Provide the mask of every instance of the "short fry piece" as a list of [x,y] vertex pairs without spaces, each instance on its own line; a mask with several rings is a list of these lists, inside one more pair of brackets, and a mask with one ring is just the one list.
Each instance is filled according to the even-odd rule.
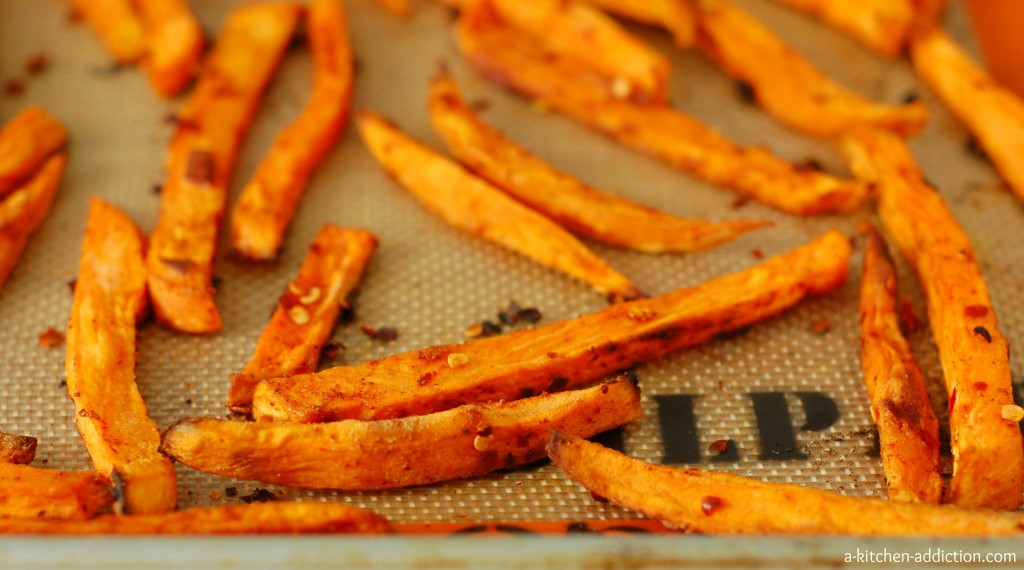
[[794,166],[762,148],[746,148],[738,145],[690,116],[665,106],[640,105],[609,97],[601,81],[575,63],[547,54],[503,23],[484,2],[463,11],[458,27],[460,49],[478,73],[527,96],[615,140],[625,146],[650,155],[686,173],[716,185],[737,191],[784,211],[800,215],[845,212],[857,209],[871,196],[867,186],[857,182],[840,180],[826,174]]
[[252,395],[257,383],[263,379],[286,376],[314,371],[324,345],[330,337],[342,307],[348,304],[348,296],[356,287],[376,248],[377,240],[372,234],[363,230],[341,228],[328,224],[319,233],[313,242],[296,278],[281,297],[270,322],[261,335],[253,357],[240,374],[233,375],[227,405],[232,411],[248,415],[251,410]]
[[878,428],[883,469],[887,478],[889,499],[909,502],[940,503],[942,489],[939,464],[938,422],[931,405],[923,374],[900,330],[896,294],[896,273],[880,235],[868,224],[868,240],[861,283],[860,320],[862,343],[862,368],[871,406],[872,416]]
[[7,463],[23,465],[28,465],[34,460],[37,444],[37,439],[33,437],[25,436],[3,432],[0,432],[0,463]]
[[586,3],[599,8],[611,14],[640,23],[659,26],[671,33],[677,44],[681,47],[688,47],[693,44],[696,32],[696,17],[693,5],[687,0],[582,0]]
[[915,69],[928,86],[936,92],[974,135],[1001,175],[1020,199],[1024,201],[1024,164],[1020,161],[1024,152],[1024,102],[1010,91],[996,83],[984,69],[976,63],[941,28],[935,27],[929,31],[915,36],[911,42],[911,53]]
[[0,131],[0,199],[7,195],[39,169],[46,160],[66,144],[67,136],[63,125],[57,121],[38,106],[31,106],[22,111],[8,122]]
[[50,209],[58,188],[66,163],[66,157],[62,154],[52,157],[22,186],[0,201],[0,288],[2,288],[15,266],[30,237],[42,223]]
[[146,40],[142,22],[135,11],[133,0],[71,0],[72,8],[92,27],[108,51],[119,64],[132,63],[140,59],[146,51]]
[[808,295],[830,291],[844,282],[850,254],[849,240],[833,230],[809,244],[744,271],[660,296],[611,306],[595,313],[537,328],[461,344],[432,347],[353,366],[341,366],[316,373],[263,381],[256,389],[253,408],[255,418],[306,422],[329,421],[346,418],[381,419],[430,413],[471,402],[518,398],[530,394],[582,385],[627,368],[708,340],[720,333],[741,328],[783,312]]
[[381,515],[340,503],[315,503],[271,502],[246,505],[228,505],[190,509],[162,514],[117,516],[107,515],[83,522],[52,522],[33,520],[0,520],[0,535],[195,535],[339,533],[379,534],[392,531],[389,524]]
[[685,469],[650,464],[568,434],[554,433],[548,447],[549,455],[570,477],[590,490],[616,504],[658,520],[670,527],[711,534],[825,534],[907,536],[1024,536],[1024,514],[988,512],[945,506],[903,503],[872,498],[856,498],[790,484],[767,483],[735,475],[693,468]]
[[841,142],[851,168],[859,178],[879,184],[878,214],[905,257],[913,264],[926,297],[930,325],[940,357],[949,400],[953,476],[945,499],[960,506],[973,508],[1014,509],[1021,505],[1021,489],[1024,482],[1024,446],[1018,424],[1002,417],[1002,407],[1013,404],[1007,340],[999,329],[987,289],[968,238],[939,194],[928,186],[904,141],[885,131],[858,129],[847,134]]
[[584,245],[552,221],[520,204],[486,182],[470,174],[454,162],[411,139],[383,118],[365,111],[357,114],[356,122],[364,142],[384,169],[429,209],[453,226],[523,254],[547,266],[561,271],[588,283],[611,300],[633,299],[642,296],[629,279],[615,271]]
[[68,388],[75,406],[77,425],[97,471],[122,488],[127,511],[140,514],[164,512],[175,509],[177,494],[175,471],[170,462],[158,452],[160,435],[156,425],[149,417],[135,381],[136,322],[144,315],[146,307],[146,276],[144,264],[144,238],[133,222],[113,206],[93,197],[90,207],[67,339],[66,371]]
[[777,2],[803,12],[824,22],[831,26],[852,36],[876,52],[888,57],[894,58],[901,54],[914,21],[916,12],[913,0],[774,0]]
[[174,96],[186,88],[198,71],[205,43],[203,31],[185,0],[135,0],[134,4],[144,26],[147,38],[146,53],[143,64],[147,70],[150,83],[156,92],[165,97]]
[[698,47],[714,62],[733,78],[745,82],[753,89],[757,102],[778,121],[805,134],[821,137],[834,137],[850,127],[858,125],[885,128],[904,136],[910,136],[921,130],[927,121],[927,110],[922,102],[913,102],[899,107],[870,102],[834,82],[754,18],[727,0],[715,0],[703,3],[698,11]]
[[352,93],[352,57],[345,13],[339,0],[317,0],[308,8],[307,27],[314,63],[315,82],[311,99],[297,120],[280,133],[250,182],[246,185],[232,212],[232,242],[234,250],[244,257],[265,260],[273,259],[280,249],[284,234],[293,217],[299,201],[312,173],[332,149],[347,120]]
[[214,304],[211,283],[213,258],[218,228],[225,205],[228,185],[241,139],[247,130],[265,88],[287,46],[300,13],[299,5],[287,3],[241,5],[229,14],[213,51],[206,60],[198,85],[185,108],[178,116],[178,127],[169,149],[167,182],[162,189],[160,217],[153,233],[146,263],[150,293],[157,319],[177,330],[195,333],[215,332],[221,328],[222,322]]
[[710,248],[734,239],[746,232],[768,226],[769,222],[750,220],[714,222],[676,217],[587,186],[578,180],[557,170],[506,138],[501,133],[484,123],[462,99],[457,85],[446,72],[433,79],[430,90],[430,114],[435,127],[446,141],[453,155],[471,170],[529,207],[548,217],[575,234],[612,245],[651,253],[692,251]]
[[542,459],[550,428],[588,437],[626,423],[641,416],[639,388],[627,379],[621,379],[585,389],[538,396],[505,403],[470,404],[430,415],[373,422],[348,420],[326,424],[289,424],[274,422],[239,422],[197,417],[178,422],[165,433],[163,451],[185,464],[198,470],[249,480],[307,488],[366,490],[413,486],[482,475],[498,469],[507,469]]
[[113,502],[108,479],[94,471],[80,472],[63,472],[10,463],[0,462],[0,525],[3,518],[84,520],[91,518]]

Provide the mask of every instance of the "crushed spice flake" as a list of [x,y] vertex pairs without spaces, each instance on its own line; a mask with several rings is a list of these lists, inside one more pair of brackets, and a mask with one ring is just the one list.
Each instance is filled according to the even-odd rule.
[[500,326],[492,321],[486,320],[481,323],[482,332],[483,336],[492,336],[499,335],[503,332],[501,326]]
[[754,88],[750,83],[738,79],[735,83],[736,93],[743,102],[751,104],[756,103],[756,92]]
[[539,309],[531,307],[523,309],[521,315],[521,319],[526,322],[531,324],[535,324],[541,321],[543,317]]
[[826,334],[832,330],[833,326],[830,320],[826,319],[819,319],[811,322],[811,327],[812,331],[818,334]]
[[723,439],[718,439],[711,443],[708,448],[709,450],[718,454],[724,453],[728,448],[729,444],[729,440]]
[[965,308],[965,316],[969,318],[981,318],[987,316],[989,312],[989,308],[984,305],[970,305]]
[[517,324],[521,317],[522,311],[522,307],[514,300],[512,300],[506,309],[498,313],[499,321],[503,324],[510,326]]
[[965,142],[965,149],[968,154],[982,160],[989,160],[989,156],[976,137],[970,135]]
[[824,172],[824,167],[820,161],[813,157],[809,157],[796,164],[796,170],[799,172]]
[[747,196],[737,196],[731,201],[730,208],[734,210],[742,208],[749,204],[750,200]]
[[239,499],[246,504],[250,504],[255,502],[264,503],[275,500],[277,499],[277,495],[266,489],[262,488],[257,488],[249,495],[239,497]]
[[11,79],[6,82],[4,86],[4,91],[7,96],[13,98],[21,95],[26,91],[25,83],[19,79]]
[[992,339],[990,332],[986,328],[982,326],[978,326],[973,329],[974,333],[984,338],[986,342],[991,343]]
[[753,248],[755,249],[752,249],[750,253],[751,253],[752,257],[759,260],[764,258],[764,254],[763,251],[757,248]]
[[593,491],[591,491],[591,496],[593,500],[599,503],[608,503],[609,499]]
[[325,344],[321,352],[321,359],[332,360],[336,358],[341,350],[345,347],[343,344],[333,340],[331,340]]
[[919,95],[914,91],[908,91],[903,97],[901,101],[903,105],[908,105],[914,103],[920,99]]
[[379,327],[375,327],[368,325],[362,325],[359,329],[371,339],[385,341],[392,341],[398,339],[398,329],[390,326]]
[[220,492],[214,491],[209,494],[209,498],[212,500],[219,500],[222,496]]
[[74,294],[75,292],[76,287],[77,283],[77,279],[72,279],[67,282],[67,286],[69,287],[71,293]]
[[38,342],[42,347],[54,348],[60,346],[65,340],[64,334],[51,327],[39,335]]
[[25,72],[33,76],[38,75],[46,71],[50,64],[49,56],[44,52],[39,52],[26,59],[24,66]]
[[225,493],[227,497],[236,497],[238,494],[237,488],[233,486],[230,486],[225,488]]
[[724,501],[720,497],[714,496],[704,496],[701,501],[701,509],[705,516],[709,516],[723,507]]
[[483,112],[489,110],[491,106],[491,102],[489,100],[480,98],[482,99],[475,99],[469,103],[470,108],[477,112]]

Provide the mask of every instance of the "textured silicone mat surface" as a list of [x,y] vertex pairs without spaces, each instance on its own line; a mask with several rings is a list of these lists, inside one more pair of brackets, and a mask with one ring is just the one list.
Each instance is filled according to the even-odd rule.
[[[381,172],[350,128],[313,180],[277,264],[251,266],[230,259],[224,234],[215,265],[224,330],[212,336],[186,336],[150,324],[141,329],[137,375],[140,389],[160,429],[187,415],[224,416],[229,375],[245,365],[278,297],[296,271],[309,242],[324,222],[371,229],[381,244],[361,287],[354,322],[338,328],[333,338],[344,345],[334,364],[353,363],[439,343],[461,341],[464,327],[495,316],[511,300],[541,309],[546,323],[600,309],[605,301],[583,284],[444,225]],[[66,328],[72,299],[67,283],[76,276],[88,195],[114,201],[148,232],[156,223],[164,152],[173,128],[162,120],[179,104],[156,98],[139,69],[115,70],[90,29],[69,22],[66,4],[56,0],[1,0],[0,5],[0,81],[20,77],[25,59],[42,50],[52,61],[46,73],[26,80],[22,96],[0,96],[0,121],[37,102],[67,124],[71,139],[69,167],[53,210],[0,295],[0,429],[40,438],[36,464],[61,469],[86,469],[91,464],[76,431],[64,379],[64,349],[40,347],[36,337],[48,328]],[[638,368],[644,395],[644,417],[623,428],[622,442],[628,454],[655,462],[691,463],[774,481],[794,482],[855,495],[885,494],[860,372],[856,305],[861,251],[858,246],[847,286],[731,338],[713,341]],[[474,76],[458,58],[451,29],[452,13],[432,3],[419,1],[411,19],[395,19],[369,0],[346,1],[358,64],[355,105],[379,111],[434,148],[443,148],[428,124],[425,106],[426,83],[441,61],[449,63],[469,99],[487,101],[486,119],[544,159],[594,185],[680,215],[715,218],[754,217],[773,220],[776,225],[709,252],[685,255],[646,255],[590,245],[651,295],[752,266],[760,257],[784,252],[835,226],[852,236],[858,220],[873,217],[867,208],[850,216],[797,219],[752,202],[738,206],[732,193],[709,186],[603,139],[562,117],[548,115]],[[898,103],[910,92],[920,94],[932,113],[928,129],[911,143],[914,152],[972,237],[1003,329],[1012,345],[1024,339],[1022,306],[1024,214],[987,162],[965,151],[966,131],[916,79],[905,61],[886,61],[820,24],[763,0],[741,2],[840,82],[875,100]],[[547,463],[476,479],[390,492],[343,493],[280,489],[287,498],[343,500],[378,511],[398,523],[630,518],[629,512],[599,502]],[[796,135],[738,97],[733,83],[698,54],[681,52],[660,32],[631,27],[674,61],[672,103],[743,143],[765,145],[794,162],[814,158],[830,172],[847,173],[828,144]],[[280,128],[300,111],[310,91],[310,60],[304,44],[290,52],[265,99],[235,171],[231,204]],[[203,474],[178,465],[182,507],[235,501],[224,490],[234,486],[242,496],[263,485]],[[910,337],[932,387],[936,410],[945,410],[938,362],[926,327]],[[192,2],[208,33],[217,30],[231,2]],[[902,291],[919,316],[924,314],[919,289],[901,260]],[[365,337],[360,324],[397,326],[399,339],[385,343]],[[956,5],[946,20],[957,39],[971,41]],[[713,461],[708,446],[718,439],[732,440],[731,451]],[[827,319],[833,327],[825,334],[813,331],[812,322]],[[1012,367],[1018,382],[1022,368],[1018,358]]]

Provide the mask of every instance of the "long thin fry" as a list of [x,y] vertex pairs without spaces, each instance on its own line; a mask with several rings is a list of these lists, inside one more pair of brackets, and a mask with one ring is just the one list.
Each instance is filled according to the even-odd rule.
[[174,96],[187,87],[198,71],[205,42],[203,31],[185,0],[135,0],[134,4],[145,30],[146,40],[146,54],[144,60],[150,83],[159,94],[166,97]]
[[265,379],[315,371],[322,348],[330,337],[342,307],[348,305],[348,296],[356,287],[376,248],[377,239],[365,230],[339,228],[328,224],[323,227],[313,242],[296,278],[279,300],[279,304],[258,342],[254,355],[241,373],[233,376],[227,404],[228,408],[237,413],[249,414],[254,390],[257,383]]
[[356,122],[364,142],[384,169],[428,208],[453,226],[511,249],[586,282],[613,301],[633,299],[642,296],[629,279],[614,270],[584,245],[552,221],[520,204],[486,182],[469,173],[457,164],[413,140],[379,116],[364,111],[358,114]]
[[94,471],[80,472],[64,472],[9,463],[0,462],[0,521],[4,518],[75,520],[90,519],[113,502],[108,479]]
[[888,129],[907,137],[921,130],[927,121],[927,110],[921,101],[898,106],[885,105],[871,102],[834,82],[757,20],[727,0],[710,0],[702,3],[698,13],[698,48],[732,77],[749,84],[758,103],[781,123],[808,135],[830,138],[853,126],[871,126]]
[[1000,331],[983,276],[974,257],[970,241],[939,194],[925,182],[905,142],[888,132],[860,128],[845,135],[842,143],[852,169],[859,178],[877,183],[879,192],[878,214],[905,257],[913,264],[926,297],[930,324],[940,358],[949,399],[951,446],[954,460],[953,475],[945,500],[964,507],[1012,509],[1021,505],[1021,491],[1024,480],[1024,448],[1020,430],[1013,418],[1021,409],[1013,404],[1008,342]]
[[429,105],[431,117],[435,127],[446,141],[453,155],[474,172],[531,208],[548,217],[575,234],[612,245],[651,253],[692,251],[709,248],[732,240],[747,232],[770,225],[766,221],[746,220],[714,222],[676,217],[587,186],[578,180],[557,170],[506,138],[501,133],[484,123],[461,97],[457,85],[447,73],[442,73],[431,82]]
[[34,459],[37,446],[37,438],[4,432],[0,432],[0,463],[9,463],[23,465],[30,464]]
[[568,434],[554,433],[548,447],[549,456],[574,480],[613,503],[656,519],[669,526],[694,532],[714,534],[853,535],[911,536],[1024,536],[1024,514],[989,512],[945,506],[906,503],[870,498],[856,498],[790,484],[768,483],[729,474],[692,468],[686,469],[650,464]]
[[931,405],[923,374],[900,330],[896,294],[896,275],[881,236],[869,225],[861,284],[860,319],[862,342],[862,368],[871,406],[871,412],[878,429],[882,463],[888,484],[889,499],[909,502],[940,503],[942,491],[939,463],[938,422]]
[[6,283],[29,239],[46,217],[57,191],[66,163],[66,157],[62,154],[52,157],[21,187],[0,201],[0,289]]
[[852,36],[876,52],[889,57],[896,57],[902,53],[917,12],[913,0],[774,0],[779,3],[803,12],[824,22],[831,26]]
[[280,249],[283,237],[311,175],[332,149],[347,120],[352,93],[352,57],[345,14],[339,0],[315,0],[307,11],[307,32],[313,56],[315,80],[312,97],[299,118],[280,133],[250,182],[246,185],[232,212],[232,243],[235,251],[245,257],[265,260],[274,258]]
[[170,462],[159,453],[160,435],[156,425],[150,418],[135,381],[136,324],[146,311],[146,276],[144,264],[144,237],[134,223],[115,207],[93,197],[90,207],[67,339],[66,371],[68,389],[75,405],[76,423],[97,470],[123,491],[127,511],[142,514],[163,512],[175,509],[177,494],[175,471]]
[[44,162],[66,144],[67,136],[63,125],[37,106],[32,106],[23,110],[0,129],[0,199],[7,195],[39,169]]
[[819,214],[851,211],[861,206],[870,196],[868,186],[857,182],[840,180],[823,173],[794,166],[762,148],[739,146],[690,116],[664,106],[640,105],[610,97],[601,81],[575,63],[547,54],[521,35],[510,29],[485,2],[464,10],[458,24],[459,47],[470,63],[481,75],[521,93],[631,148],[653,156],[682,171],[716,185],[738,191],[779,209],[796,214]]
[[622,379],[586,389],[548,394],[505,403],[470,404],[434,414],[374,422],[347,420],[326,424],[291,424],[276,422],[239,422],[206,418],[191,418],[173,425],[165,435],[163,450],[184,464],[202,471],[250,480],[308,488],[360,490],[396,488],[478,476],[499,469],[507,469],[543,458],[549,429],[559,429],[585,438],[626,423],[641,416],[639,389],[629,380]]
[[530,394],[586,384],[612,373],[709,340],[717,334],[747,326],[783,312],[807,296],[832,291],[844,281],[850,254],[849,240],[833,230],[809,244],[744,271],[661,296],[612,306],[585,316],[511,334],[459,344],[433,347],[352,366],[337,367],[316,373],[263,381],[256,389],[253,409],[255,418],[305,422],[329,421],[346,418],[381,419],[431,413],[470,402],[517,398]]
[[141,58],[146,50],[146,40],[142,22],[135,11],[132,0],[70,0],[72,7],[94,30],[106,48],[118,63],[132,63]]
[[35,520],[0,519],[0,534],[13,535],[204,535],[271,534],[340,533],[375,534],[391,532],[391,527],[383,517],[371,512],[340,503],[310,503],[274,502],[245,505],[231,505],[197,508],[156,515],[132,515],[122,516],[108,515],[81,522],[51,522]]
[[213,50],[206,61],[197,86],[188,103],[178,117],[178,127],[169,149],[167,182],[162,189],[159,221],[153,233],[146,263],[154,310],[158,319],[175,329],[186,332],[205,333],[220,330],[222,323],[213,301],[212,266],[218,228],[225,204],[228,185],[241,139],[247,130],[265,88],[287,46],[300,13],[298,5],[287,3],[241,5],[230,13]]
[[696,32],[696,17],[694,8],[690,1],[686,0],[582,0],[586,3],[597,7],[611,14],[640,23],[659,26],[671,33],[677,44],[681,47],[688,47],[694,43]]

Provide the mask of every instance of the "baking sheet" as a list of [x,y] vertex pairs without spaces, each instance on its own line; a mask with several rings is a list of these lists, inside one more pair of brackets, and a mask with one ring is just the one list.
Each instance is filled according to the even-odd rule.
[[[605,301],[582,284],[447,226],[382,174],[351,128],[313,179],[277,264],[253,265],[230,260],[225,232],[215,264],[224,331],[210,336],[188,336],[149,324],[139,332],[138,385],[160,429],[187,415],[223,416],[230,375],[245,365],[278,297],[297,270],[309,242],[324,222],[371,229],[381,241],[356,303],[356,321],[338,328],[333,338],[345,346],[334,363],[353,363],[435,344],[461,341],[464,327],[495,316],[511,300],[541,309],[545,323],[598,310]],[[36,339],[47,327],[66,328],[89,195],[97,195],[119,205],[147,231],[156,225],[164,152],[173,128],[162,120],[179,103],[159,100],[138,69],[114,69],[89,28],[69,23],[67,5],[57,0],[2,0],[0,7],[0,81],[19,77],[26,58],[45,51],[52,62],[45,74],[27,80],[21,97],[0,97],[0,121],[36,102],[66,123],[71,139],[69,167],[53,211],[33,240],[0,299],[0,429],[40,438],[36,464],[71,471],[92,466],[75,428],[64,379],[64,349],[39,347]],[[858,248],[846,286],[732,338],[714,341],[639,367],[645,416],[622,429],[622,444],[629,455],[658,463],[666,458],[777,482],[791,482],[861,496],[885,496],[860,369],[856,308],[860,257]],[[411,19],[394,18],[369,0],[346,0],[358,66],[355,105],[380,112],[435,148],[444,148],[429,126],[425,105],[427,81],[442,61],[451,67],[468,98],[488,102],[485,118],[541,157],[596,186],[681,215],[712,218],[755,217],[773,220],[776,225],[709,252],[681,255],[649,255],[590,245],[649,294],[658,294],[755,265],[758,256],[786,252],[833,226],[853,236],[857,221],[872,215],[868,209],[843,217],[794,218],[753,202],[736,209],[735,194],[706,185],[606,140],[562,117],[537,112],[530,104],[476,78],[458,58],[448,9],[420,1]],[[1024,271],[1019,245],[1024,239],[1024,220],[1019,203],[1005,190],[989,164],[965,151],[966,132],[916,80],[906,62],[879,59],[845,36],[763,0],[739,1],[842,83],[875,100],[897,103],[910,91],[920,95],[932,111],[930,125],[911,145],[928,177],[937,185],[972,238],[1004,332],[1012,345],[1024,337],[1020,295]],[[282,488],[203,474],[179,465],[180,507],[238,502],[224,491],[234,486],[242,497],[261,486],[295,499],[340,500],[377,511],[397,523],[628,519],[635,515],[597,501],[550,464],[541,464],[475,479],[387,492],[319,492]],[[830,172],[845,173],[838,157],[825,143],[795,135],[737,96],[732,82],[696,53],[681,53],[662,32],[631,28],[673,59],[672,103],[744,144],[762,144],[794,162],[814,157]],[[311,69],[308,50],[302,44],[289,53],[264,102],[237,164],[229,205],[233,203],[278,130],[299,112],[310,92]],[[943,417],[945,408],[939,365],[926,328],[910,337]],[[215,31],[233,2],[206,0],[192,3],[207,32]],[[396,326],[401,333],[395,342],[372,341],[359,331],[360,324]],[[900,260],[902,291],[919,315],[925,315],[919,289]],[[955,2],[947,22],[957,39],[970,42],[964,19]],[[717,439],[731,439],[736,454],[714,461],[708,446]],[[813,332],[812,322],[827,319],[833,326],[827,334]],[[1014,359],[1013,372],[1020,393],[1021,362]],[[689,408],[697,435],[687,429]],[[763,407],[760,432],[755,403]]]

